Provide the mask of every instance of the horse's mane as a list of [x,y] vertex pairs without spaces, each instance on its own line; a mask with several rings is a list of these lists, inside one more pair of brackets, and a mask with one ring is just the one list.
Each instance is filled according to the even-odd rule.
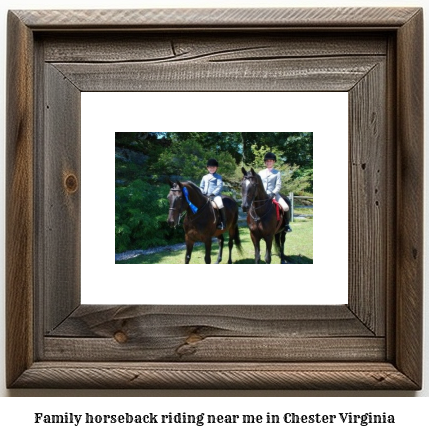
[[204,196],[201,190],[198,185],[197,185],[193,182],[189,180],[187,181],[181,182],[182,185],[187,187],[187,188],[192,190],[196,195],[202,198],[204,198]]
[[189,180],[181,183],[185,185],[188,187],[193,187],[195,189],[199,189],[197,190],[201,189],[193,182]]
[[257,179],[258,183],[262,185],[262,179],[258,172],[255,171],[255,175]]

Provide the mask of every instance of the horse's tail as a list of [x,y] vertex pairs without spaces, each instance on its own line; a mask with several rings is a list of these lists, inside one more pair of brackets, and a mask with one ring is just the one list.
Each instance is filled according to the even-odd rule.
[[226,196],[225,197],[224,205],[226,205],[226,202],[230,201],[231,203],[231,209],[233,213],[232,224],[234,227],[234,234],[229,233],[229,237],[232,238],[236,247],[241,254],[243,253],[243,249],[241,243],[238,224],[238,205],[236,201],[230,197]]
[[275,245],[277,253],[280,257],[282,257],[282,253],[281,240],[283,236],[286,238],[286,234],[284,231],[280,231],[280,232],[275,234],[274,237]]
[[275,234],[274,237],[275,245],[277,253],[280,257],[281,253],[281,249],[280,240],[281,234]]
[[236,223],[235,226],[233,239],[236,247],[240,253],[243,253],[243,249],[241,243],[239,231],[238,223]]

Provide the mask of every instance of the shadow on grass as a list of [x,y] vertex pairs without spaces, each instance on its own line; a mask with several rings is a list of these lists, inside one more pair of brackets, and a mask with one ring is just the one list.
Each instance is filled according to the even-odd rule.
[[309,258],[305,256],[297,255],[293,255],[291,256],[286,256],[286,261],[291,264],[313,264],[313,259]]
[[[116,264],[155,264],[162,263],[163,256],[161,255],[157,255],[147,256],[141,255],[134,258],[123,261],[117,261]],[[305,256],[295,255],[293,256],[287,256],[286,258],[287,264],[313,264],[313,260]],[[246,259],[233,260],[233,264],[255,264],[254,258],[244,258]],[[279,257],[276,255],[272,255],[272,264],[279,263]],[[212,256],[212,263],[216,262],[216,256]],[[265,260],[261,259],[260,264],[265,264]],[[224,259],[221,263],[227,263],[227,259]],[[176,262],[184,264],[184,254],[183,256],[183,262]],[[191,263],[192,265],[192,258]]]
[[[294,255],[292,256],[286,256],[287,265],[288,264],[313,264],[313,259],[311,259],[305,256],[298,255]],[[255,263],[254,259],[251,259],[247,258],[245,259],[241,259],[232,263],[236,264],[253,264]],[[280,260],[278,255],[272,254],[272,259],[271,264],[275,264],[280,263]],[[264,253],[261,258],[260,264],[265,264],[265,261],[263,259]]]
[[[288,235],[285,248],[287,264],[313,264],[312,236],[312,221],[295,223],[294,228],[294,233],[290,236]],[[116,261],[116,264],[185,264],[185,249],[183,245],[178,249],[171,247],[163,247],[159,252],[148,254],[140,254],[136,257],[121,261]],[[254,249],[248,228],[240,231],[240,236],[242,244],[243,252],[239,253],[236,247],[233,248],[232,259],[234,264],[254,264]],[[194,247],[190,264],[204,264],[205,247],[200,243]],[[216,261],[218,252],[218,245],[214,238],[211,253],[211,258],[213,265]],[[224,248],[222,264],[226,264],[228,257],[228,238],[226,238]],[[280,260],[275,248],[273,246],[272,259],[272,264],[279,264]],[[261,264],[265,264],[264,258],[265,254],[265,246],[262,242],[261,251]]]

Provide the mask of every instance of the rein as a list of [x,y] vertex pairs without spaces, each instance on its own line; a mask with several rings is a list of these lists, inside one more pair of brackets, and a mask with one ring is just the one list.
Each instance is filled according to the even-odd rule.
[[[198,210],[193,216],[189,216],[188,214],[188,220],[191,222],[195,221],[198,217],[199,219],[200,212],[202,212],[210,202],[210,199],[208,198],[205,204],[200,208]],[[214,219],[214,223],[216,220],[217,219]],[[213,210],[213,215],[214,213],[214,208]],[[186,214],[186,211],[185,212]],[[215,215],[214,216],[215,218]]]
[[[265,206],[267,202],[271,201],[269,197],[268,199],[264,200],[254,200],[250,209],[249,208],[249,213],[252,219],[256,222],[260,220],[266,216],[267,214],[271,212],[271,207],[261,216],[260,217],[257,213],[257,209],[258,210]],[[265,203],[258,207],[257,206],[256,208],[254,204],[257,202],[263,202]],[[257,216],[253,216],[252,213],[252,208],[256,215]],[[272,205],[273,205],[272,201],[271,204]]]
[[[192,216],[188,214],[188,219],[191,223],[197,219],[198,217],[199,219],[200,212],[202,212],[210,202],[210,200],[208,197],[206,202],[202,207],[198,208],[189,201],[188,196],[188,190],[185,186],[184,189],[186,189],[186,195],[185,192],[184,193],[182,189],[177,188],[175,189],[171,188],[170,191],[175,192],[180,192],[184,195],[186,200],[187,200],[188,206],[193,211],[194,215]],[[177,225],[178,225],[180,224],[180,220],[186,215],[187,211],[186,209],[182,214],[180,209],[179,210],[179,217]],[[214,224],[216,221],[216,216],[213,208],[212,207],[214,219]],[[176,207],[170,207],[169,210],[173,210],[176,211]],[[184,197],[176,197],[176,199],[179,198],[182,202],[183,198]]]
[[[267,202],[268,202],[272,200],[269,198],[262,200],[256,200],[257,192],[258,188],[257,190],[256,188],[251,202],[251,206],[249,209],[249,214],[254,221],[256,222],[260,220],[266,216],[271,210],[271,208],[268,209],[266,213],[261,216],[260,217],[257,213],[257,211],[265,206]],[[254,179],[254,178],[255,177],[251,176],[244,177],[245,180]],[[256,207],[254,203],[264,203],[260,206]],[[254,184],[254,186],[258,187],[259,183],[256,181]],[[253,208],[253,212],[257,215],[253,216],[252,211]],[[271,204],[273,204],[272,201]]]

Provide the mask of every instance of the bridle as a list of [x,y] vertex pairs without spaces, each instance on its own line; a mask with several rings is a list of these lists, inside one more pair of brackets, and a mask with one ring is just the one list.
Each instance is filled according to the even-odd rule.
[[[181,220],[186,214],[186,210],[182,213],[181,214],[183,202],[183,192],[181,188],[172,188],[171,187],[170,192],[181,192],[182,194],[182,195],[178,196],[175,196],[173,202],[173,207],[169,207],[169,210],[173,210],[173,211],[177,212],[177,210],[174,206],[178,199],[180,202],[181,206],[179,211],[178,212],[179,216],[177,225],[179,225]],[[207,198],[207,200],[205,204],[200,208],[199,208],[197,212],[192,218],[188,216],[189,223],[190,222],[194,221],[205,208],[210,202],[210,198]],[[214,219],[214,224],[216,221],[216,217],[215,213],[214,208],[212,208]]]
[[[182,203],[183,195],[182,191],[180,188],[172,188],[171,187],[170,192],[181,192],[182,194],[182,195],[178,196],[174,196],[172,207],[169,207],[169,211],[174,211],[178,213],[178,220],[177,225],[179,225],[181,220],[186,213],[186,209],[182,214]],[[177,202],[177,200],[180,200],[180,209],[177,211],[176,207],[174,207]]]
[[[253,186],[255,186],[255,189],[251,201],[249,202],[252,206],[256,195],[258,185],[257,178],[256,180],[255,176],[244,176],[242,181],[247,180]],[[248,192],[248,189],[246,189],[246,196],[247,200],[249,196]],[[253,179],[254,180],[256,181],[253,182]],[[252,180],[252,183],[251,181]]]
[[[254,180],[256,180],[251,182],[252,186],[256,186],[251,201],[249,202],[251,205],[249,209],[249,213],[251,217],[254,221],[258,221],[260,220],[266,215],[270,212],[270,208],[264,215],[260,216],[257,215],[257,210],[258,210],[264,207],[268,201],[272,200],[269,198],[262,200],[255,200],[255,199],[259,184],[255,176],[251,175],[243,176],[243,180],[248,180],[250,183],[250,179]],[[256,208],[255,203],[264,203]],[[249,196],[247,192],[246,194],[246,198],[250,197]],[[253,216],[252,211],[253,208],[253,211],[256,216]]]

